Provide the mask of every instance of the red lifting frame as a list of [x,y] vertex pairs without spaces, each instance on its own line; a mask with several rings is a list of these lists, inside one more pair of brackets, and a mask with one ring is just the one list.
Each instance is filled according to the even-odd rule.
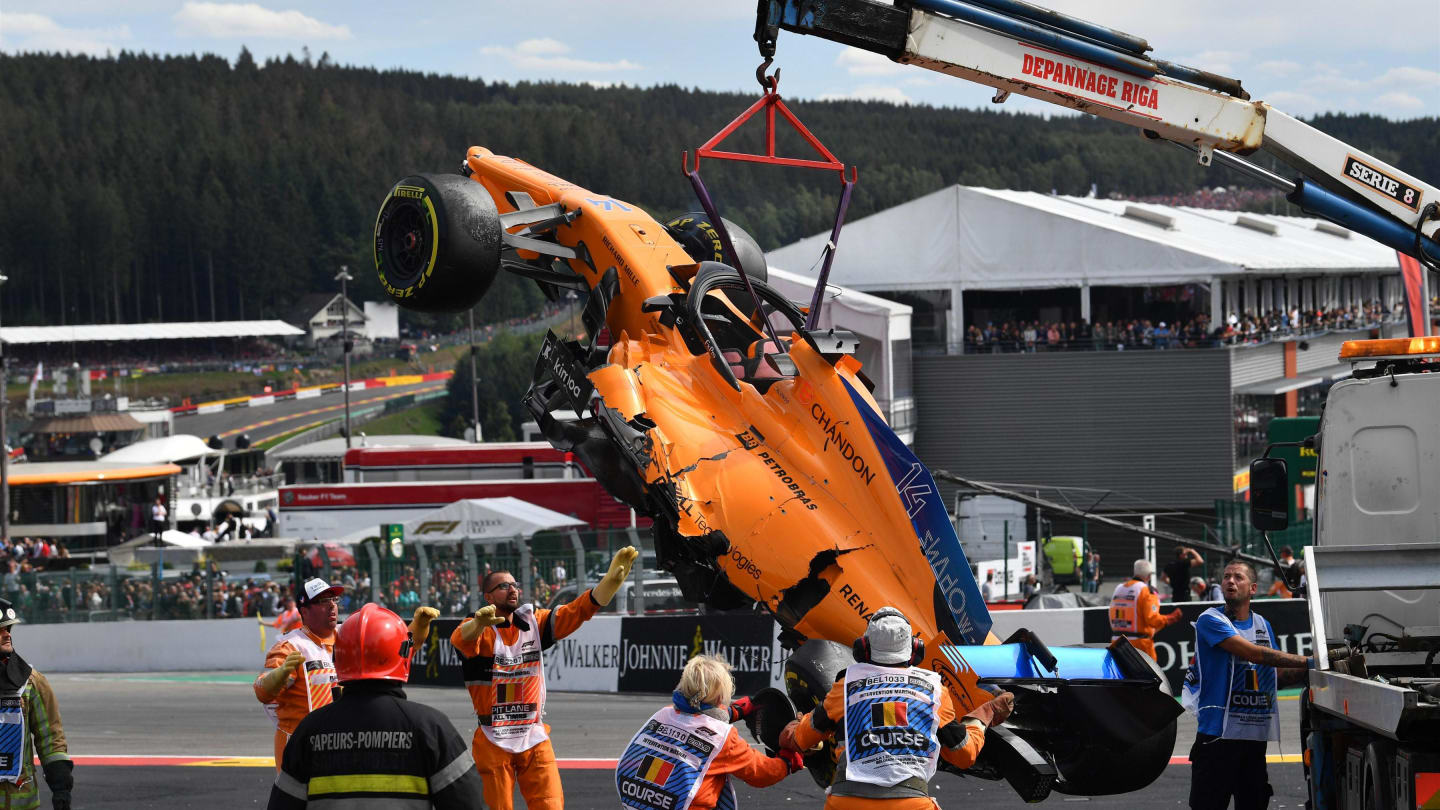
[[[852,189],[858,178],[858,169],[852,165],[847,179],[844,165],[810,132],[788,108],[778,94],[779,69],[770,77],[763,74],[770,63],[768,59],[755,72],[764,89],[762,97],[697,149],[693,169],[690,164],[688,151],[682,157],[682,169],[692,184],[703,207],[714,223],[721,239],[725,254],[739,267],[735,252],[725,227],[699,175],[701,157],[784,166],[838,171],[842,184],[842,190],[830,239],[825,248],[822,270],[813,293],[806,324],[807,329],[816,329],[821,304]],[[761,110],[765,111],[766,135],[766,154],[760,155],[715,150],[717,146]],[[814,150],[824,157],[825,161],[778,157],[775,153],[775,112],[777,108],[789,123]],[[746,290],[757,306],[757,315],[762,310],[748,275],[740,272]],[[779,342],[768,319],[762,317],[766,332],[777,347]]]
[[[760,99],[697,149],[695,165],[697,171],[701,157],[770,164],[775,165],[837,171],[844,175],[845,166],[804,126],[778,95],[778,76],[769,77],[769,85]],[[766,153],[762,155],[722,151],[715,148],[762,109],[765,113],[766,139]],[[822,161],[780,157],[775,154],[775,113],[777,109],[808,144],[827,160]],[[851,183],[857,179],[855,167],[851,167]]]

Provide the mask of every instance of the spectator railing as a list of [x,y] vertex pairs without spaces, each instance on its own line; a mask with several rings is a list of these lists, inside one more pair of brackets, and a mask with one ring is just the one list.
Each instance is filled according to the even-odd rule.
[[[409,619],[416,606],[434,606],[445,616],[466,616],[485,604],[481,585],[489,572],[509,571],[522,586],[521,600],[543,608],[557,599],[576,598],[603,578],[616,551],[629,544],[641,549],[642,556],[616,605],[629,612],[645,613],[646,585],[650,586],[652,600],[665,598],[651,607],[668,611],[700,609],[674,595],[677,587],[667,574],[656,571],[649,531],[624,528],[548,530],[529,537],[485,538],[442,543],[403,541],[397,546],[373,539],[356,544],[302,543],[289,558],[277,560],[144,564],[127,567],[105,565],[61,571],[28,571],[4,575],[0,586],[27,623],[228,618],[249,618],[273,625],[296,581],[315,576],[346,587],[339,606],[343,617],[368,602],[376,602]],[[236,573],[238,566],[256,567],[255,573]]]
[[1038,329],[1034,340],[1027,339],[1025,326],[992,329],[990,337],[978,337],[968,330],[965,339],[958,343],[915,343],[914,352],[921,355],[950,354],[996,354],[1089,351],[1140,351],[1259,346],[1286,339],[1319,337],[1328,334],[1374,330],[1395,321],[1395,316],[1385,313],[1344,320],[1330,320],[1293,327],[1286,321],[1255,320],[1255,316],[1247,316],[1251,325],[1227,333],[1207,326],[1197,331],[1183,326],[1166,331],[1138,326],[1133,330],[1122,327],[1098,330],[1091,325],[1081,325],[1053,342]]

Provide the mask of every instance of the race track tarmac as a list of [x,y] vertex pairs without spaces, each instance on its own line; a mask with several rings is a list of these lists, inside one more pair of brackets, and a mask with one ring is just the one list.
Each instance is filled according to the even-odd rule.
[[[273,776],[270,727],[250,688],[251,673],[48,674],[55,688],[71,752],[77,760],[74,806],[78,810],[141,810],[145,808],[264,808]],[[570,809],[617,808],[611,763],[639,726],[667,697],[658,695],[550,693],[548,714]],[[1067,797],[1055,793],[1044,805],[1104,808],[1182,808],[1188,806],[1189,766],[1182,763],[1193,735],[1193,722],[1182,715],[1175,763],[1153,784],[1139,793],[1114,797]],[[1298,808],[1306,796],[1296,753],[1297,701],[1281,699],[1284,745],[1272,745],[1270,776],[1276,792],[1271,808]],[[942,808],[1017,808],[1025,806],[1005,784],[940,775],[931,787]],[[743,810],[822,807],[824,795],[807,774],[798,774],[767,790],[736,786]],[[475,727],[464,690],[415,686],[409,696],[445,712],[466,739]]]

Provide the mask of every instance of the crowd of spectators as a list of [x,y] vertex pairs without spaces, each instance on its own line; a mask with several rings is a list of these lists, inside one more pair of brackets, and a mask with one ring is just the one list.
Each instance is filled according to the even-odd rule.
[[1293,308],[1288,311],[1274,309],[1262,314],[1246,313],[1242,316],[1230,315],[1225,324],[1216,331],[1216,337],[1227,344],[1242,343],[1260,343],[1278,337],[1330,331],[1344,331],[1371,327],[1404,317],[1403,306],[1398,303],[1391,311],[1375,301],[1366,301],[1359,306],[1339,307],[1328,309],[1307,309]]
[[[292,581],[318,575],[345,588],[339,607],[343,616],[374,600],[406,616],[422,604],[438,608],[444,616],[463,616],[470,612],[472,598],[481,605],[480,584],[493,569],[517,571],[514,558],[483,557],[472,582],[463,559],[432,559],[428,587],[422,598],[420,572],[413,559],[382,564],[382,581],[373,583],[369,564],[359,565],[347,553],[340,557],[327,548],[331,564],[325,566],[320,545],[302,547],[296,557],[295,577],[286,569],[272,577],[265,573],[234,576],[213,561],[178,574],[168,569],[158,580],[153,569],[139,568],[112,573],[108,570],[85,570],[49,565],[49,561],[70,556],[61,542],[36,538],[22,538],[0,546],[0,589],[27,621],[38,623],[166,619],[254,618],[273,626],[293,595]],[[562,589],[575,583],[566,565],[574,562],[568,553],[561,558],[539,557],[532,563],[523,600],[545,607],[558,595],[573,599],[574,593],[561,594]]]
[[1257,313],[1232,314],[1218,326],[1212,325],[1207,315],[1199,314],[1179,322],[1145,319],[1106,320],[1090,324],[1083,320],[1050,322],[1022,320],[970,325],[965,331],[963,353],[1024,353],[1084,350],[1165,350],[1267,342],[1282,337],[1368,328],[1403,317],[1400,306],[1390,311],[1375,302],[1368,301],[1359,306],[1304,310],[1298,308]]
[[[462,616],[468,614],[472,593],[476,598],[476,605],[485,603],[479,592],[480,582],[494,569],[513,570],[513,566],[496,561],[482,560],[474,583],[467,581],[463,561],[439,561],[432,566],[428,589],[422,598],[420,593],[421,581],[415,565],[404,565],[396,577],[383,585],[380,598],[387,606],[405,615],[421,604],[436,607],[445,616]],[[545,560],[532,563],[529,587],[522,595],[522,600],[541,606],[547,606],[562,589],[571,584],[570,575],[562,560]]]
[[105,379],[124,370],[127,374],[153,374],[204,371],[225,371],[246,370],[260,365],[303,362],[310,354],[309,350],[299,346],[292,348],[265,338],[246,338],[242,339],[167,340],[159,347],[154,340],[129,342],[22,344],[6,347],[12,355],[12,364],[22,368],[31,368],[43,363],[47,377],[76,363],[84,370],[105,372]]
[[1179,193],[1145,196],[1129,196],[1112,194],[1110,199],[1117,199],[1170,206],[1236,211],[1256,211],[1279,200],[1279,192],[1269,189],[1229,188],[1218,186]]

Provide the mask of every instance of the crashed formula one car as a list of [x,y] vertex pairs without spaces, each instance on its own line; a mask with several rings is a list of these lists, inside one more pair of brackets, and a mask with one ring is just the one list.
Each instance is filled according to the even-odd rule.
[[[654,520],[657,561],[674,574],[689,598],[720,610],[756,604],[773,614],[792,653],[787,666],[787,691],[802,711],[824,696],[872,612],[887,604],[902,609],[926,644],[925,666],[939,672],[961,711],[982,703],[1001,688],[1017,693],[1016,711],[1004,726],[991,730],[981,758],[966,775],[1007,780],[1026,799],[1039,800],[1054,790],[1086,796],[1139,790],[1160,774],[1172,755],[1178,706],[1151,661],[1122,642],[1109,649],[1048,648],[1025,630],[1001,644],[929,471],[885,424],[854,353],[855,336],[834,330],[808,331],[804,311],[767,285],[763,253],[743,232],[726,222],[743,271],[717,261],[720,241],[704,216],[687,216],[665,226],[631,204],[593,193],[520,161],[472,146],[459,174],[405,177],[390,191],[377,218],[374,249],[380,281],[398,304],[423,311],[461,311],[473,305],[502,269],[534,280],[553,293],[573,288],[584,293],[588,343],[546,338],[526,405],[553,444],[576,453],[612,495]],[[828,781],[824,756],[807,759],[817,779]],[[572,409],[580,418],[557,419],[553,413]],[[596,340],[608,328],[609,346]]]

